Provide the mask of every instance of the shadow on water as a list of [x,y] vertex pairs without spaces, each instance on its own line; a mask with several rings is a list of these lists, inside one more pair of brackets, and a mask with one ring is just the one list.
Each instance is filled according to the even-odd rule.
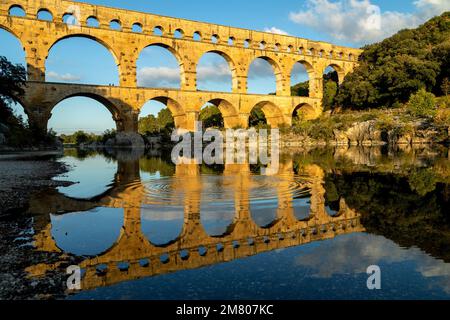
[[[348,298],[367,299],[390,298],[450,298],[450,224],[448,212],[450,169],[448,149],[424,148],[352,148],[297,150],[282,156],[278,175],[264,176],[248,164],[226,164],[222,166],[175,165],[162,156],[120,151],[102,153],[91,151],[67,150],[63,161],[72,165],[72,171],[60,178],[80,182],[75,185],[39,194],[31,200],[29,212],[35,217],[35,244],[38,250],[66,253],[82,257],[82,290],[71,298],[202,299],[320,299]],[[383,268],[383,292],[368,291],[366,285],[366,268],[375,264]],[[54,269],[55,265],[40,265],[27,268],[31,276],[38,276]]]

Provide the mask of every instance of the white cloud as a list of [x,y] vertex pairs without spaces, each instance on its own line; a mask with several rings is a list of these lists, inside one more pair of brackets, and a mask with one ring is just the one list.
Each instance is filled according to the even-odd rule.
[[228,63],[219,63],[215,65],[208,65],[200,66],[197,70],[197,79],[200,81],[208,81],[218,83],[222,83],[228,81],[230,81],[231,77],[231,72]]
[[139,86],[148,87],[157,87],[178,88],[180,85],[180,72],[178,68],[160,67],[146,67],[138,71],[137,78]]
[[285,35],[289,35],[288,32],[285,31],[276,27],[267,28],[267,26],[264,30],[264,32],[272,33],[274,34]]
[[71,82],[80,81],[82,77],[68,73],[64,74],[58,74],[58,73],[53,71],[49,71],[46,76],[50,79],[48,80],[59,81],[64,81]]
[[384,264],[393,265],[401,262],[410,261],[415,265],[414,270],[429,281],[436,280],[435,284],[440,287],[448,293],[450,293],[450,265],[441,260],[432,257],[416,247],[404,249],[392,241],[380,236],[365,234],[353,234],[335,238],[332,242],[322,244],[309,253],[299,256],[296,260],[297,265],[310,268],[313,272],[312,276],[318,278],[329,278],[336,275],[358,273],[365,273],[368,266]]
[[316,30],[330,35],[337,40],[349,41],[357,44],[364,44],[379,41],[386,37],[391,36],[401,29],[408,28],[414,28],[432,17],[450,9],[450,1],[446,0],[418,0],[414,2],[415,10],[413,13],[390,11],[381,12],[380,7],[371,3],[371,0],[340,0],[336,1],[326,0],[307,0],[306,8],[299,11],[290,13],[290,20],[300,25],[306,26]]
[[[176,67],[146,67],[139,70],[137,74],[138,85],[143,87],[164,88],[180,88],[180,70]],[[214,63],[210,63],[199,66],[197,72],[197,81],[203,84],[209,83],[220,84],[229,84],[231,80],[231,71],[228,64],[224,62]],[[249,78],[254,79],[270,78],[274,77],[274,71],[271,65],[262,59],[258,59],[253,62],[252,67],[249,73]],[[304,70],[300,69],[299,68],[298,73],[304,73]]]
[[[147,67],[138,71],[137,77],[139,86],[150,87],[155,87],[180,88],[180,72],[179,68],[161,67]],[[197,73],[197,77],[198,81],[205,82],[223,83],[228,81],[229,82],[231,78],[231,72],[227,63],[219,63],[214,65],[203,65],[198,68]]]
[[269,63],[262,59],[256,59],[252,64],[248,76],[251,80],[252,79],[271,78],[274,77],[274,72],[273,68]]

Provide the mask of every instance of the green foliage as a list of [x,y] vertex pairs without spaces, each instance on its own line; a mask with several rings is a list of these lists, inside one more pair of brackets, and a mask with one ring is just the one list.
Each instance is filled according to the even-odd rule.
[[450,82],[448,78],[445,78],[442,83],[441,87],[442,93],[446,96],[448,96],[450,93]]
[[330,117],[323,117],[315,120],[307,121],[297,120],[293,127],[293,132],[301,135],[309,137],[316,140],[321,140],[325,141],[334,139],[334,129],[337,129],[338,127],[336,124],[335,119]]
[[305,81],[297,84],[292,87],[291,88],[291,95],[294,96],[309,96],[309,81]]
[[444,97],[439,98],[437,103],[438,107],[436,115],[434,119],[435,123],[438,125],[442,125],[448,127],[450,126],[450,96],[444,96]]
[[4,124],[11,129],[14,133],[23,134],[17,131],[22,131],[26,129],[26,126],[20,117],[15,116],[10,106],[13,103],[19,103],[18,98],[24,94],[23,87],[26,80],[26,73],[24,68],[20,65],[15,65],[11,63],[4,57],[0,55],[0,122]]
[[154,115],[149,115],[140,119],[139,118],[138,127],[138,132],[143,135],[150,134],[154,133],[159,131],[160,127],[160,126],[157,119]]
[[327,81],[324,86],[323,107],[325,111],[332,109],[333,106],[335,101],[335,98],[338,92],[338,86],[336,82],[332,81]]
[[0,121],[7,124],[10,120],[14,121],[14,116],[9,105],[12,103],[17,103],[19,102],[18,98],[24,94],[23,86],[24,86],[26,79],[26,72],[23,66],[19,65],[15,65],[11,63],[4,57],[0,55]]
[[116,130],[106,130],[103,134],[99,135],[83,132],[85,131],[77,131],[71,135],[61,134],[60,137],[64,144],[71,144],[76,145],[96,143],[100,143],[104,144],[109,140],[114,138],[116,135]]
[[26,72],[24,67],[20,65],[15,65],[11,63],[4,57],[0,56],[0,122],[9,129],[6,135],[7,143],[10,147],[23,148],[38,146],[54,146],[56,139],[56,135],[53,131],[43,132],[38,128],[32,127],[25,123],[21,117],[15,115],[10,106],[13,103],[20,103],[19,99],[24,93],[23,87],[26,80]]
[[355,71],[347,76],[340,88],[336,100],[336,104],[345,107],[357,109],[388,107],[401,103],[406,103],[412,94],[423,88],[436,94],[442,94],[443,88],[441,88],[444,79],[449,77],[450,67],[450,11],[438,17],[434,18],[418,28],[413,30],[403,30],[382,42],[366,46],[360,60],[360,65]]
[[170,161],[165,161],[161,158],[146,157],[142,158],[141,158],[139,162],[140,170],[152,174],[160,173],[161,176],[170,177],[174,175],[175,173],[175,165]]
[[436,101],[434,94],[428,92],[424,89],[420,89],[418,92],[412,95],[407,105],[408,112],[414,116],[425,117],[433,117],[437,114]]
[[260,128],[261,127],[266,127],[267,125],[267,121],[264,113],[261,107],[255,107],[252,111],[249,118],[249,123],[250,127]]
[[378,117],[378,121],[376,123],[376,128],[384,132],[387,132],[391,130],[395,127],[396,123],[392,116],[389,114],[383,113]]
[[140,119],[138,123],[138,130],[140,134],[145,135],[151,135],[163,133],[171,131],[175,126],[174,119],[169,109],[165,108],[159,112],[157,118],[153,115],[149,115]]
[[175,126],[175,122],[170,110],[167,108],[163,109],[158,113],[158,115],[157,119],[161,129],[173,129]]
[[199,120],[202,121],[204,129],[205,128],[224,128],[224,120],[220,111],[219,108],[214,105],[209,105],[204,108],[201,111],[199,116]]
[[[325,111],[332,109],[335,103],[335,99],[337,95],[338,91],[338,85],[339,81],[337,72],[333,71],[323,75],[324,81],[323,106]],[[305,81],[297,84],[291,87],[291,96],[309,96],[309,81]]]

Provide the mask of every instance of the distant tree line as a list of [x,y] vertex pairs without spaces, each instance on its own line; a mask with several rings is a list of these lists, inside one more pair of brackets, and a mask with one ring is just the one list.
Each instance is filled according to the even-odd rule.
[[59,137],[63,142],[65,144],[79,145],[84,144],[90,144],[94,143],[105,144],[109,140],[114,138],[116,134],[116,130],[107,130],[102,134],[98,135],[91,133],[87,133],[81,130],[71,134],[61,134]]

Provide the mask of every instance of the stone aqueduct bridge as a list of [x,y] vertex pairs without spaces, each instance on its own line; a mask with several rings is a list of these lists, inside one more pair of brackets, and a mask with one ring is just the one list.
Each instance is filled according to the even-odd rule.
[[[192,130],[201,108],[207,102],[217,105],[223,114],[226,127],[247,127],[249,114],[255,106],[262,107],[269,124],[275,127],[281,124],[291,125],[294,110],[302,110],[308,118],[317,117],[322,112],[323,72],[330,65],[338,72],[340,82],[356,66],[360,50],[304,39],[161,16],[61,0],[2,0],[0,6],[0,28],[7,30],[19,39],[25,51],[28,77],[26,95],[21,101],[32,124],[45,128],[56,104],[68,97],[85,96],[98,100],[110,110],[117,125],[118,131],[136,132],[139,113],[144,104],[150,100],[156,100],[165,103],[175,117],[177,127]],[[49,83],[45,82],[46,60],[52,47],[61,40],[77,36],[96,40],[109,50],[117,63],[120,82],[119,87],[112,87]],[[168,49],[178,60],[180,68],[181,88],[177,90],[142,88],[137,87],[136,62],[143,49],[153,45]],[[217,53],[227,60],[232,74],[232,93],[204,92],[197,91],[197,63],[203,55],[209,52]],[[260,57],[272,65],[276,78],[276,96],[247,94],[247,77],[251,62]],[[298,61],[306,67],[310,81],[310,97],[291,97],[291,70]],[[80,26],[69,26],[62,21],[66,14],[74,14]],[[10,9],[20,7],[26,12],[25,17],[10,16]],[[44,11],[51,13],[53,21],[38,20],[38,14]],[[98,27],[87,26],[88,18],[95,18],[99,23]],[[120,23],[121,30],[111,30],[110,22]],[[141,32],[133,32],[133,26],[140,28]],[[154,35],[155,29],[163,34]],[[197,39],[193,34],[198,34],[202,39]]]
[[[234,220],[222,236],[210,236],[202,226],[200,207],[203,187],[199,167],[195,165],[178,165],[176,171],[173,195],[182,193],[184,198],[184,225],[178,238],[166,245],[158,246],[151,243],[141,231],[141,207],[153,201],[146,195],[145,188],[139,177],[139,161],[123,161],[119,163],[115,187],[103,195],[87,201],[71,199],[57,193],[40,196],[30,202],[30,211],[36,214],[41,212],[43,217],[48,217],[48,212],[84,211],[101,206],[117,208],[124,208],[124,219],[119,238],[110,248],[96,257],[86,259],[79,264],[86,272],[82,279],[83,290],[116,284],[120,282],[226,262],[270,251],[333,238],[342,234],[365,231],[360,221],[360,215],[347,206],[345,200],[341,199],[339,212],[334,217],[326,213],[323,182],[324,174],[322,169],[314,165],[306,166],[301,173],[306,178],[304,187],[310,190],[311,201],[309,218],[304,220],[299,220],[295,217],[292,203],[293,196],[290,190],[294,173],[292,160],[287,159],[282,165],[280,174],[284,179],[278,187],[278,207],[276,220],[267,227],[260,227],[254,221],[251,213],[249,195],[252,183],[249,165],[226,165],[223,177],[232,176],[234,181],[235,203],[235,213]],[[35,236],[35,245],[40,250],[50,252],[61,252],[52,236],[50,223],[45,219],[36,229],[41,231]],[[50,265],[43,264],[30,267],[27,271],[33,276],[40,276],[51,270],[58,269],[64,261]],[[99,272],[99,266],[106,267],[106,271]]]

